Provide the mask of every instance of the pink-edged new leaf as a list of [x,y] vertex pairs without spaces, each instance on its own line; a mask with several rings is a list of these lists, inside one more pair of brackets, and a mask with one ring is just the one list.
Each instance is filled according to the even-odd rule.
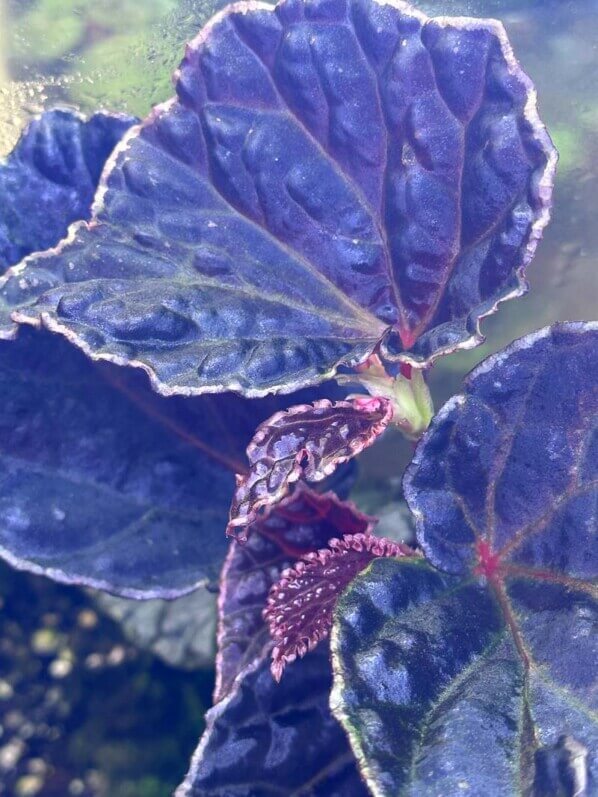
[[331,474],[339,465],[351,459],[373,443],[385,430],[392,417],[391,401],[380,397],[358,397],[334,403],[325,399],[309,405],[300,405],[276,414],[259,426],[247,450],[250,473],[237,477],[237,488],[232,502],[227,534],[242,540],[247,539],[247,527],[257,519],[260,510],[276,505],[288,494],[292,484],[302,478],[310,482],[320,481]]
[[229,693],[238,675],[261,659],[268,657],[272,646],[268,628],[262,616],[270,588],[280,577],[282,572],[303,555],[327,545],[331,539],[345,535],[370,534],[376,520],[359,511],[351,502],[342,501],[333,493],[318,494],[300,482],[289,496],[252,525],[248,541],[244,545],[235,540],[230,547],[222,572],[218,605],[218,651],[216,661],[216,681],[214,702],[221,700]]
[[341,538],[331,539],[326,548],[308,553],[290,568],[282,572],[280,580],[271,587],[264,616],[274,643],[271,668],[274,678],[279,682],[287,664],[303,656],[329,634],[332,625],[333,611],[338,597],[358,573],[377,557],[412,556],[416,554],[409,546],[367,533],[346,534]]

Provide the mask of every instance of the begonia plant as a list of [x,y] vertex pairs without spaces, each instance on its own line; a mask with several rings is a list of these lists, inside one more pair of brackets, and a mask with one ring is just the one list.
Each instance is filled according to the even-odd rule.
[[[0,556],[18,568],[137,599],[177,597],[206,585],[219,588],[216,689],[206,728],[177,796],[358,795],[577,795],[598,793],[596,698],[598,324],[563,322],[523,338],[476,366],[457,395],[434,414],[426,374],[437,359],[482,343],[481,320],[527,290],[525,274],[549,218],[557,155],[538,114],[534,87],[517,62],[499,21],[425,16],[400,0],[281,0],[276,7],[258,2],[237,3],[215,16],[189,45],[174,77],[175,95],[142,120],[102,112],[87,120],[67,110],[49,111],[31,124],[0,169]],[[376,521],[347,500],[345,484],[332,476],[394,426],[416,445],[402,484],[417,532],[410,544],[376,535]]]

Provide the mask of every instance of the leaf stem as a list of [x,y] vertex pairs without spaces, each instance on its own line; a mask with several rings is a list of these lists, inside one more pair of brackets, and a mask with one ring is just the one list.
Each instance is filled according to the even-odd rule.
[[391,402],[393,413],[391,423],[398,427],[409,440],[418,441],[430,424],[434,413],[433,403],[423,370],[402,366],[399,374],[394,378],[387,373],[380,359],[375,355],[370,358],[365,367],[360,368],[357,373],[349,375],[337,375],[336,379],[341,384],[358,384],[365,388],[372,396],[385,398]]

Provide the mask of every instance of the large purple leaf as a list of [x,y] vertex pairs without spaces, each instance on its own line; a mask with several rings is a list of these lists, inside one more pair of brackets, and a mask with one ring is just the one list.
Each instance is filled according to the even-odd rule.
[[338,466],[350,460],[373,443],[385,430],[392,417],[393,409],[388,399],[375,397],[359,397],[336,402],[323,399],[311,405],[299,405],[278,413],[260,425],[247,449],[249,472],[238,477],[226,533],[245,541],[251,523],[258,517],[260,512],[279,503],[292,490],[292,485],[302,478],[309,482],[319,482],[334,472]]
[[105,363],[93,363],[61,337],[23,328],[15,342],[0,342],[0,555],[16,567],[42,573],[60,581],[82,583],[131,597],[175,597],[218,575],[226,550],[225,530],[235,473],[245,469],[244,449],[257,423],[281,405],[280,399],[247,400],[230,393],[219,397],[163,398],[152,391],[144,374]]
[[335,686],[332,702],[336,716],[342,719],[369,785],[379,795],[455,794],[459,793],[512,795],[595,794],[598,782],[598,733],[596,684],[598,680],[598,537],[597,533],[598,475],[598,324],[561,324],[522,339],[480,365],[467,379],[464,394],[449,401],[436,417],[419,446],[404,483],[407,498],[416,518],[419,542],[434,565],[382,560],[356,579],[338,605],[333,636]]
[[229,549],[222,573],[219,598],[218,646],[215,701],[221,700],[230,690],[238,674],[258,661],[268,657],[273,645],[263,614],[270,589],[278,580],[283,570],[307,553],[323,548],[331,540],[347,534],[362,534],[370,531],[374,521],[360,513],[350,504],[339,500],[331,493],[317,494],[299,482],[294,492],[275,507],[263,518],[252,524],[248,541],[244,544],[234,541]]
[[480,562],[482,569],[509,571],[530,566],[541,572],[552,572],[560,579],[582,579],[598,575],[595,504],[598,473],[596,430],[598,410],[598,323],[558,324],[517,341],[508,348],[485,361],[466,378],[464,394],[451,399],[437,414],[432,426],[419,445],[404,482],[405,494],[416,519],[418,540],[431,564],[449,572],[466,573]]
[[55,245],[66,235],[67,229],[72,222],[90,218],[92,201],[105,163],[117,143],[136,120],[127,116],[98,113],[87,120],[69,110],[53,110],[45,113],[30,123],[11,154],[0,166],[0,273],[32,252],[46,249]]
[[[370,791],[380,797],[461,794],[516,797],[509,788],[518,771],[513,757],[510,762],[513,775],[505,779],[499,769],[502,757],[496,741],[512,745],[522,725],[516,715],[521,695],[521,672],[502,674],[503,689],[499,692],[490,677],[499,668],[493,663],[480,669],[487,682],[486,690],[475,681],[475,669],[470,678],[479,689],[459,685],[459,676],[465,676],[467,666],[492,652],[501,629],[500,615],[487,590],[437,572],[422,561],[404,560],[379,559],[356,578],[338,602],[332,636],[334,684],[330,702],[334,714],[343,724]],[[486,755],[487,770],[479,766],[480,750]],[[454,780],[442,780],[445,769]],[[512,696],[510,704],[503,699],[510,690]],[[454,718],[445,719],[454,705]]]
[[400,7],[371,0],[284,0],[275,9],[252,3],[236,5],[213,19],[188,48],[176,78],[176,99],[158,108],[122,143],[98,195],[93,221],[81,224],[57,251],[31,259],[10,273],[0,290],[2,335],[14,335],[14,321],[45,325],[64,334],[94,357],[143,366],[159,391],[166,394],[230,390],[259,395],[320,381],[341,365],[362,363],[379,344],[383,357],[422,361],[480,341],[478,322],[503,300],[524,292],[523,273],[547,221],[556,155],[537,113],[532,85],[517,64],[499,22],[444,18],[430,20],[401,2]]

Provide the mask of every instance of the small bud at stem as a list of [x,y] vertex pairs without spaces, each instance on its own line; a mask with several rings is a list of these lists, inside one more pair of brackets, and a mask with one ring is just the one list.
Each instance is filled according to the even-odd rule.
[[373,396],[386,398],[392,403],[393,415],[391,423],[399,427],[408,439],[418,440],[426,430],[433,416],[433,404],[423,371],[402,363],[399,375],[395,379],[388,375],[378,357],[373,356],[365,367],[360,368],[357,374],[336,377],[340,384],[359,383]]

